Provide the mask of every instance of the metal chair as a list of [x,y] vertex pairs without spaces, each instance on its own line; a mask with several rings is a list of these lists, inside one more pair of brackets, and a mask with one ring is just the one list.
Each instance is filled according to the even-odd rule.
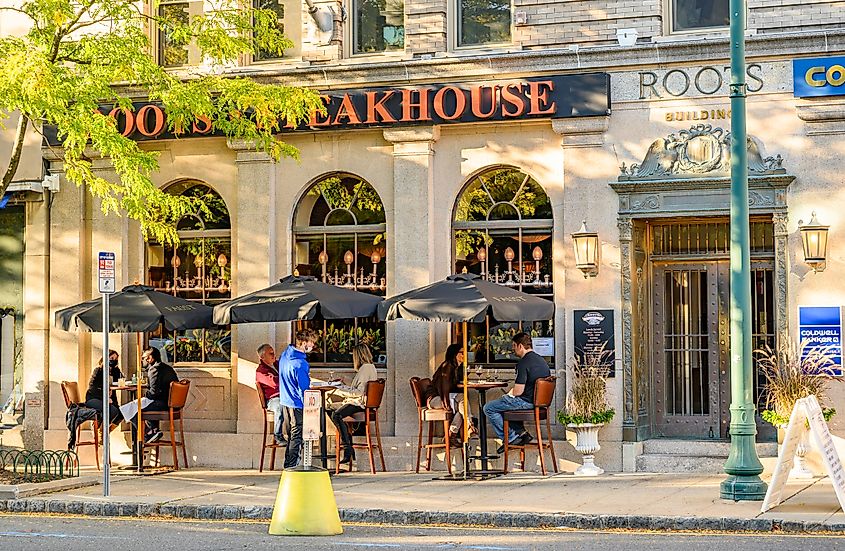
[[[76,429],[77,433],[76,438],[75,452],[79,447],[89,445],[94,447],[96,469],[100,470],[99,454],[100,438],[100,423],[95,420],[92,421],[86,421],[78,425]],[[67,408],[70,409],[72,404],[84,406],[84,402],[80,401],[80,394],[77,382],[67,381],[62,381],[61,386],[64,399]],[[91,428],[94,440],[82,441],[82,431]]]
[[[168,403],[168,410],[162,411],[142,411],[142,417],[143,421],[169,421],[170,440],[160,440],[154,443],[142,443],[142,449],[156,448],[156,461],[158,464],[160,457],[159,448],[169,445],[172,449],[173,466],[177,471],[179,467],[177,448],[182,448],[184,462],[186,469],[188,465],[188,460],[185,445],[183,422],[183,413],[190,387],[190,380],[184,379],[177,382],[171,382]],[[179,423],[179,433],[180,439],[176,441],[175,430],[175,423],[178,419]]]
[[[547,471],[545,466],[544,451],[547,447],[551,451],[554,473],[558,472],[557,464],[551,434],[549,415],[549,409],[554,396],[555,386],[555,377],[549,377],[542,379],[538,379],[535,384],[534,403],[533,409],[527,410],[513,410],[503,412],[505,441],[504,446],[504,465],[503,470],[506,475],[508,471],[508,453],[517,449],[520,453],[520,459],[523,469],[525,468],[525,454],[526,448],[537,447],[541,466],[542,473],[545,477]],[[536,433],[536,441],[525,445],[513,445],[508,443],[509,422],[534,422]],[[547,431],[547,436],[544,442],[541,429],[541,420],[545,420]]]
[[[365,423],[366,443],[355,443],[353,437],[353,449],[368,449],[371,473],[375,474],[374,448],[378,449],[383,473],[387,471],[385,464],[378,420],[378,411],[383,398],[385,387],[385,379],[381,378],[367,383],[366,392],[366,400],[363,411],[343,419],[352,434],[352,423],[361,422]],[[335,459],[335,474],[340,473],[340,439],[338,434],[335,440]],[[374,424],[377,443],[373,445],[370,421]],[[349,472],[352,472],[352,460],[349,464]]]
[[270,434],[270,441],[268,444],[268,424],[275,426],[275,418],[276,412],[267,408],[267,402],[260,387],[256,387],[258,397],[261,408],[264,413],[263,433],[262,446],[260,456],[259,472],[263,472],[265,453],[267,449],[271,449],[270,462],[269,470],[274,470],[275,464],[276,450],[285,446],[281,444],[277,444],[273,433]]
[[[416,465],[415,472],[419,473],[421,454],[422,449],[426,448],[426,471],[431,471],[431,462],[432,450],[441,448],[445,449],[445,460],[449,474],[452,474],[451,458],[450,429],[453,413],[450,408],[448,401],[443,408],[436,408],[428,407],[424,399],[427,390],[433,382],[428,378],[421,379],[413,376],[409,381],[417,408],[419,428]],[[442,423],[444,434],[444,443],[440,444],[433,443],[433,428],[438,423]],[[424,425],[428,428],[427,444],[423,444]]]

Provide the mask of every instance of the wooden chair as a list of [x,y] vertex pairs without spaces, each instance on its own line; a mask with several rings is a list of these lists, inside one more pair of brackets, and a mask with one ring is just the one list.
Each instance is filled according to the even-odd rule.
[[[179,467],[177,448],[182,447],[184,463],[187,469],[188,461],[185,445],[183,422],[183,413],[190,387],[190,380],[184,379],[177,382],[171,382],[168,403],[168,411],[143,411],[141,419],[145,421],[169,421],[170,440],[160,440],[154,443],[143,443],[142,449],[156,448],[156,463],[158,464],[160,457],[160,448],[169,445],[172,449],[173,466],[177,471]],[[180,439],[176,441],[175,430],[175,423],[178,419],[179,423],[179,433]]]
[[[98,470],[100,470],[99,454],[100,438],[100,423],[95,420],[91,421],[86,421],[78,425],[77,428],[75,451],[80,447],[89,445],[94,447],[95,461]],[[84,405],[80,398],[80,394],[77,382],[67,381],[62,381],[61,386],[64,399],[67,408],[70,409],[72,404]],[[93,435],[93,440],[85,441],[82,440],[82,431],[90,428]]]
[[[537,447],[541,466],[542,473],[545,477],[547,471],[545,466],[544,451],[547,447],[551,451],[554,472],[558,473],[558,469],[551,434],[549,412],[555,389],[555,376],[542,379],[538,379],[535,384],[534,403],[534,408],[529,410],[513,410],[503,412],[505,441],[504,446],[504,474],[508,473],[508,453],[517,449],[520,453],[520,460],[524,470],[525,466],[525,454],[526,448]],[[509,422],[519,421],[524,423],[533,421],[536,433],[536,441],[525,445],[513,445],[508,443],[507,435],[509,434]],[[541,428],[541,420],[545,420],[547,432],[546,441],[543,440]]]
[[[365,422],[366,443],[355,443],[353,437],[353,449],[368,449],[371,473],[375,474],[374,448],[378,449],[383,473],[387,471],[385,464],[378,420],[378,411],[383,398],[385,387],[385,379],[381,378],[367,383],[366,394],[365,411],[354,414],[343,419],[352,435],[352,423]],[[340,472],[340,441],[339,433],[336,437],[335,454],[335,474]],[[371,421],[374,426],[377,444],[372,443],[372,435],[370,427]],[[353,471],[351,460],[349,466],[349,472]]]
[[[413,377],[409,380],[413,396],[417,406],[419,427],[416,465],[415,472],[419,473],[421,454],[422,449],[426,448],[426,471],[431,471],[431,462],[432,450],[441,448],[445,449],[445,460],[449,474],[452,474],[451,460],[450,427],[453,415],[448,400],[444,408],[436,408],[428,407],[423,398],[427,389],[432,384],[431,379],[427,378],[421,379],[417,377]],[[444,441],[441,445],[433,443],[433,428],[438,423],[442,423],[444,434]],[[427,444],[423,444],[424,425],[428,428]]]
[[264,413],[262,448],[260,455],[260,459],[259,472],[263,472],[265,453],[267,449],[271,450],[269,470],[274,470],[275,464],[276,450],[280,448],[284,448],[284,445],[275,443],[275,434],[270,433],[270,441],[268,444],[268,425],[275,426],[275,418],[276,412],[267,408],[267,402],[260,387],[256,387],[258,397],[261,408]]

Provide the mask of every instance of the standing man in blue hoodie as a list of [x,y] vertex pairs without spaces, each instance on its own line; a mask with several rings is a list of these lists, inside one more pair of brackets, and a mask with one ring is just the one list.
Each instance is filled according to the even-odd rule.
[[310,389],[310,367],[306,357],[314,348],[319,335],[311,329],[296,332],[294,343],[286,348],[279,359],[279,400],[284,409],[285,420],[289,425],[289,438],[286,450],[284,468],[292,468],[299,464],[303,430],[303,405],[304,391]]

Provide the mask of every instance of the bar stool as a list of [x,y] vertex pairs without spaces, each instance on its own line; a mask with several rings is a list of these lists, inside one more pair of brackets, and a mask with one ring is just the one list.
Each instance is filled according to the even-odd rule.
[[[450,434],[449,429],[453,414],[447,403],[445,408],[434,408],[427,406],[423,398],[428,388],[433,382],[428,378],[421,379],[413,376],[409,381],[417,408],[419,427],[416,465],[415,472],[419,473],[421,454],[422,449],[426,448],[426,471],[431,471],[431,458],[433,449],[445,448],[445,460],[449,474],[452,474],[451,459]],[[433,444],[433,428],[438,423],[442,423],[444,431],[444,444]],[[423,444],[424,425],[428,428],[427,444]]]
[[285,446],[275,442],[275,435],[271,434],[270,442],[268,444],[268,424],[275,426],[276,419],[274,418],[276,412],[267,408],[267,403],[260,387],[256,387],[258,397],[261,408],[264,413],[263,433],[262,446],[260,456],[259,472],[263,472],[265,453],[267,449],[271,450],[269,470],[274,470],[275,464],[276,450]]
[[[366,443],[355,443],[353,437],[353,449],[368,449],[371,473],[375,474],[374,448],[378,449],[383,473],[387,472],[385,464],[378,420],[378,410],[381,404],[385,388],[385,379],[381,378],[367,383],[366,394],[365,410],[343,419],[352,435],[352,423],[361,422],[365,423]],[[340,473],[340,437],[336,434],[335,474]],[[372,443],[372,434],[370,428],[371,421],[374,426],[377,444]],[[350,461],[348,473],[352,471],[352,461]]]
[[[76,442],[74,452],[81,446],[93,446],[95,454],[95,463],[98,470],[100,470],[99,453],[100,440],[99,436],[100,430],[100,423],[95,420],[84,422],[76,426]],[[66,406],[69,410],[72,404],[76,404],[84,407],[84,403],[80,401],[80,396],[77,382],[67,381],[61,381],[61,388]],[[91,428],[94,440],[82,441],[82,430]]]
[[[508,473],[508,453],[517,449],[520,453],[520,460],[524,470],[525,466],[525,454],[526,448],[537,447],[543,476],[547,475],[544,456],[544,450],[548,448],[550,450],[553,463],[554,473],[558,472],[557,464],[551,435],[549,415],[549,409],[554,395],[555,385],[555,377],[539,379],[535,382],[534,402],[533,410],[513,410],[503,412],[504,429],[504,474]],[[523,445],[513,445],[508,443],[509,427],[509,422],[519,421],[525,423],[533,420],[536,433],[536,442]],[[547,431],[547,437],[544,443],[541,428],[541,420],[545,420]]]
[[[141,415],[144,421],[169,421],[170,440],[160,440],[154,443],[142,443],[142,449],[156,448],[156,463],[159,463],[161,447],[168,446],[172,448],[173,467],[178,471],[179,467],[177,448],[182,448],[184,462],[186,469],[189,465],[186,451],[183,424],[183,411],[190,388],[190,380],[184,379],[177,382],[171,382],[168,403],[168,411],[143,411]],[[176,441],[175,432],[175,420],[179,420],[179,430],[180,440]]]

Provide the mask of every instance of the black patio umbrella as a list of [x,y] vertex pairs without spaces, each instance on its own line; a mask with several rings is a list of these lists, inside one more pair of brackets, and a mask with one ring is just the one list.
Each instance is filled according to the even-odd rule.
[[[554,313],[553,302],[481,279],[477,274],[453,274],[444,280],[386,299],[378,306],[378,315],[381,320],[394,320],[399,318],[433,322],[463,322],[463,348],[467,350],[467,322],[483,322],[489,314],[499,321],[538,321],[551,319]],[[468,415],[464,415],[464,478],[469,470],[468,447]],[[468,404],[468,358],[464,353],[463,374],[464,404]]]
[[400,318],[436,322],[483,322],[488,314],[500,321],[523,321],[548,320],[552,318],[554,311],[554,305],[551,301],[484,280],[475,274],[458,274],[449,276],[444,280],[386,299],[378,307],[379,318],[383,320],[391,320]]
[[[208,306],[156,291],[152,287],[140,285],[129,285],[109,297],[109,333],[125,333],[154,331],[162,324],[169,330],[181,330],[213,327],[212,308]],[[56,311],[55,326],[67,331],[78,331],[102,332],[102,299],[95,299]]]
[[[137,284],[128,286],[109,296],[109,333],[138,333],[138,348],[140,356],[141,340],[140,333],[157,330],[162,323],[167,330],[183,330],[215,327],[212,320],[212,308],[208,306],[156,291],[151,287]],[[56,311],[55,326],[67,331],[102,332],[103,328],[102,318],[103,312],[101,299],[95,299]],[[142,435],[141,410],[141,380],[140,372],[137,379],[138,423],[138,449],[140,455]],[[139,472],[143,468],[140,456],[138,462]]]
[[219,324],[230,324],[257,322],[277,322],[319,318],[328,319],[340,319],[373,316],[383,298],[349,289],[324,283],[311,276],[297,276],[292,275],[284,278],[274,285],[234,299],[214,307],[213,320]]

